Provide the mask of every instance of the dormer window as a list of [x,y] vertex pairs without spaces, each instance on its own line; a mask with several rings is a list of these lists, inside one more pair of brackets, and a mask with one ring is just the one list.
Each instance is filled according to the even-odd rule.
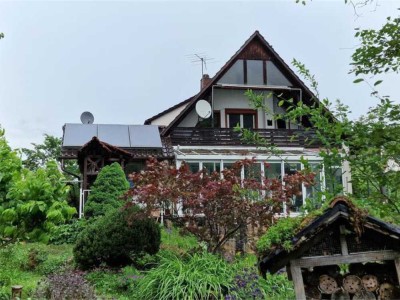
[[239,59],[232,65],[222,77],[219,81],[219,83],[224,84],[251,85],[257,86],[261,85],[291,86],[291,83],[286,77],[277,67],[272,61],[262,60],[247,60]]

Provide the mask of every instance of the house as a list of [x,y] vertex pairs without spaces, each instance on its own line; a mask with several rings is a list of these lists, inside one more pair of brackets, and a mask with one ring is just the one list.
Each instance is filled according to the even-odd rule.
[[[242,169],[242,176],[252,176],[272,178],[283,178],[285,174],[292,174],[304,167],[301,158],[307,159],[317,174],[317,185],[313,187],[302,186],[302,193],[293,199],[292,212],[299,211],[307,198],[315,196],[316,191],[325,189],[334,184],[342,184],[346,193],[351,193],[351,178],[348,166],[337,166],[333,182],[327,182],[318,144],[311,143],[313,134],[312,125],[307,117],[293,123],[275,117],[286,112],[286,107],[278,105],[278,95],[287,99],[291,98],[309,105],[318,104],[318,100],[309,89],[290,68],[257,30],[213,77],[203,74],[200,91],[195,95],[146,120],[144,125],[84,124],[65,124],[64,129],[62,155],[62,159],[78,158],[81,171],[84,191],[89,189],[101,167],[114,161],[120,162],[127,174],[144,166],[144,162],[149,155],[174,161],[178,168],[184,161],[194,173],[204,168],[210,171],[220,171],[231,166],[234,162],[246,158],[255,158],[257,163],[252,170]],[[234,129],[238,126],[254,131],[269,144],[274,145],[281,153],[272,152],[254,143],[244,142],[240,132]],[[249,89],[264,96],[263,103],[266,109],[255,109],[250,103],[245,93]],[[150,137],[150,141],[142,142],[146,137]],[[287,212],[283,206],[283,213]]]
[[[146,120],[144,124],[161,126],[161,137],[170,139],[174,152],[177,167],[183,162],[187,163],[193,172],[205,168],[210,171],[220,171],[230,166],[233,162],[245,158],[255,158],[257,163],[254,170],[242,170],[243,177],[251,173],[270,178],[282,178],[286,174],[291,174],[303,168],[301,158],[307,159],[318,174],[316,187],[302,187],[302,194],[293,199],[292,211],[298,211],[308,197],[313,197],[316,190],[327,188],[332,184],[342,184],[346,193],[351,193],[351,178],[348,166],[338,166],[334,171],[334,181],[327,183],[325,175],[326,171],[321,164],[319,144],[311,143],[313,133],[311,121],[307,117],[297,122],[290,122],[275,117],[280,114],[285,114],[287,108],[279,105],[278,95],[286,99],[293,98],[295,102],[300,100],[309,106],[319,102],[310,90],[289,67],[257,30],[249,38],[219,71],[211,78],[206,74],[202,77],[200,90],[197,94]],[[275,145],[281,154],[277,155],[253,143],[244,142],[240,133],[233,128],[237,126],[255,131],[269,144]],[[266,109],[254,109],[245,93],[249,89],[264,96],[263,104]],[[210,115],[207,119],[207,108]],[[267,161],[268,167],[264,166]]]

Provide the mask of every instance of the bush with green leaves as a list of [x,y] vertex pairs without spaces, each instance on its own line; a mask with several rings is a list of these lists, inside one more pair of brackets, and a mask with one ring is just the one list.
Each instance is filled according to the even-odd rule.
[[159,225],[152,219],[144,217],[140,214],[139,208],[132,206],[130,208],[115,210],[100,218],[87,226],[79,236],[74,248],[74,255],[76,263],[83,269],[88,269],[104,264],[111,266],[124,266],[132,263],[132,258],[137,255],[147,253],[152,255],[158,252],[160,246],[161,236]]
[[52,244],[56,245],[67,244],[75,244],[79,234],[81,233],[88,224],[89,221],[85,219],[78,219],[80,220],[74,219],[76,220],[73,220],[69,223],[60,225],[54,228],[51,232],[49,243]]
[[169,252],[169,255],[165,255],[161,257],[159,266],[150,270],[144,274],[144,277],[139,280],[136,286],[135,292],[138,299],[202,299],[219,299],[228,294],[228,291],[233,287],[232,280],[234,273],[234,269],[227,263],[215,255],[206,252],[189,255],[183,257],[177,256]]
[[270,227],[262,237],[258,240],[257,245],[257,250],[259,254],[263,254],[269,251],[274,246],[282,245],[285,249],[290,250],[291,246],[291,240],[297,230],[298,230],[303,218],[299,217],[292,218],[291,216],[286,218],[280,218],[274,225]]
[[115,162],[109,166],[105,166],[99,173],[91,189],[85,209],[85,215],[89,217],[105,215],[109,211],[121,207],[124,203],[120,198],[129,190],[129,183],[126,178],[124,172],[119,164]]
[[48,242],[49,237],[49,233],[56,225],[63,224],[71,219],[76,212],[75,208],[69,206],[66,201],[66,197],[68,192],[68,188],[65,184],[65,179],[58,169],[57,164],[52,161],[47,164],[45,168],[40,168],[35,171],[30,171],[26,169],[22,170],[19,176],[14,178],[9,189],[6,201],[1,202],[0,211],[0,236],[14,239],[19,238],[35,241]]

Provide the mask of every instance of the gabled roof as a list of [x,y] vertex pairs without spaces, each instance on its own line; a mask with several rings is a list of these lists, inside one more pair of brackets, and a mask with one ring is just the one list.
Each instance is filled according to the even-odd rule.
[[252,42],[260,42],[261,44],[269,53],[274,62],[281,68],[287,72],[295,86],[303,89],[309,98],[313,98],[318,101],[313,93],[305,84],[290,68],[273,48],[258,31],[255,31],[249,38],[240,48],[228,61],[216,74],[210,81],[197,95],[193,97],[183,111],[163,130],[162,135],[168,135],[169,131],[173,127],[183,119],[193,108],[196,102],[204,97],[207,92],[209,92],[210,88],[218,82],[222,76],[233,64],[240,56],[245,50]]
[[100,149],[110,154],[112,153],[129,157],[132,156],[131,153],[118,147],[112,145],[105,142],[101,141],[96,137],[94,135],[91,140],[81,147],[80,152],[83,153],[93,148]]
[[144,123],[146,125],[150,125],[152,121],[172,111],[177,108],[190,102],[195,96],[193,96],[189,98],[161,112],[155,115],[150,118],[146,119]]
[[[400,227],[391,224],[368,215],[364,212],[356,207],[345,197],[336,197],[331,203],[329,208],[320,216],[314,219],[291,239],[292,250],[286,250],[281,246],[277,246],[268,254],[262,257],[259,264],[261,272],[265,274],[267,271],[274,273],[287,265],[290,260],[297,258],[312,247],[316,241],[320,240],[322,235],[327,234],[329,228],[336,224],[349,223],[354,224],[361,215],[364,217],[360,224],[363,228],[353,228],[356,234],[358,230],[369,230],[369,232],[374,232],[380,236],[394,241],[400,251]],[[361,231],[357,233],[362,235],[366,233]]]

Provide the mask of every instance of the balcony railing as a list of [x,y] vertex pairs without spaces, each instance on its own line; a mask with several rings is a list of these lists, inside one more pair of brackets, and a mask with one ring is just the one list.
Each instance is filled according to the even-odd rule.
[[[224,146],[244,145],[261,146],[254,143],[245,142],[241,133],[236,131],[232,128],[198,128],[181,127],[173,129],[170,136],[173,145],[192,145],[203,146],[207,145]],[[315,139],[315,132],[310,130],[290,129],[253,129],[253,131],[269,145],[272,145],[280,147],[303,147],[312,148],[318,147],[318,143]]]

